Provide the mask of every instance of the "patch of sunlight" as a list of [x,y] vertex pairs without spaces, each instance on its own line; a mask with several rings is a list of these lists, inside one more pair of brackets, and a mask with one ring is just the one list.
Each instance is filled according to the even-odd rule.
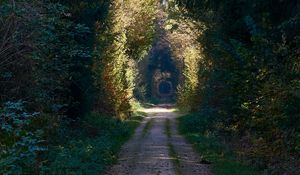
[[169,108],[159,107],[155,107],[153,108],[145,108],[143,112],[154,114],[152,113],[170,113],[178,111],[176,108]]

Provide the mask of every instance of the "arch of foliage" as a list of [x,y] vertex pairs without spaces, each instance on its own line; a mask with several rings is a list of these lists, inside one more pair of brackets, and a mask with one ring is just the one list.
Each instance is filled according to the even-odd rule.
[[[95,76],[102,77],[98,80],[96,80],[96,87],[100,90],[98,101],[96,108],[104,109],[113,115],[124,119],[130,115],[131,110],[131,104],[134,100],[133,91],[135,87],[138,72],[137,67],[137,62],[144,58],[150,49],[155,31],[154,24],[157,2],[154,0],[147,1],[133,0],[122,1],[116,0],[112,4],[104,31],[99,34],[96,52],[100,52],[100,55],[96,56],[94,67]],[[101,25],[97,26],[101,31]]]

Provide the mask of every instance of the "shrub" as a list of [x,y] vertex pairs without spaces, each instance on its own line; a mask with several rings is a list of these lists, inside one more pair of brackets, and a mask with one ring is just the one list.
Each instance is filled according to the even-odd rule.
[[33,120],[39,117],[39,113],[27,113],[23,101],[18,101],[16,102],[7,102],[2,110],[0,110],[0,132],[1,138],[0,138],[2,150],[0,153],[0,174],[10,175],[21,174],[29,174],[33,172],[38,168],[39,162],[37,162],[37,158],[40,153],[45,151],[48,149],[44,146],[43,133],[42,129],[37,129],[32,126]]
[[[93,113],[88,115],[79,123],[81,127],[74,129],[71,123],[66,122],[66,126],[61,126],[63,130],[68,127],[68,131],[63,134],[63,131],[58,133],[56,144],[49,148],[48,161],[43,167],[41,173],[49,175],[63,174],[67,175],[80,174],[101,174],[107,166],[112,164],[117,158],[117,154],[121,146],[130,136],[137,125],[130,124],[130,120],[121,121],[121,120],[96,113]],[[132,119],[136,121],[136,118]]]

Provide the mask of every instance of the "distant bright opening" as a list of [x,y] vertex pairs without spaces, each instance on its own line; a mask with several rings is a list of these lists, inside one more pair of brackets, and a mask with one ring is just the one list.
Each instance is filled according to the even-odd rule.
[[159,93],[162,95],[170,95],[172,91],[172,86],[171,82],[167,81],[161,81],[159,84]]

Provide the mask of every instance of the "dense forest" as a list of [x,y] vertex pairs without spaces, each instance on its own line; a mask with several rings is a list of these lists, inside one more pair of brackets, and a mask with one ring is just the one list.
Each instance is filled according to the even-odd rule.
[[[192,97],[182,101],[180,106],[187,107],[198,114],[189,122],[196,123],[195,129],[203,132],[208,131],[223,137],[237,148],[242,157],[250,158],[254,164],[262,168],[268,168],[280,174],[299,174],[299,138],[300,120],[299,111],[300,107],[299,88],[300,84],[299,53],[300,6],[299,1],[213,1],[178,1],[178,7],[184,9],[186,17],[201,22],[204,27],[204,31],[198,39],[202,47],[197,77],[199,82],[197,87],[193,90],[189,91]],[[197,127],[197,122],[206,122],[208,128]]]
[[138,111],[142,104],[175,103],[182,113],[188,114],[180,121],[187,126],[189,131],[207,136],[212,135],[236,152],[238,159],[268,173],[293,175],[300,174],[300,5],[300,1],[290,0],[147,0],[0,0],[0,174],[10,175],[21,174],[103,174],[106,168],[115,162],[117,154],[122,144],[131,136],[144,114]]

